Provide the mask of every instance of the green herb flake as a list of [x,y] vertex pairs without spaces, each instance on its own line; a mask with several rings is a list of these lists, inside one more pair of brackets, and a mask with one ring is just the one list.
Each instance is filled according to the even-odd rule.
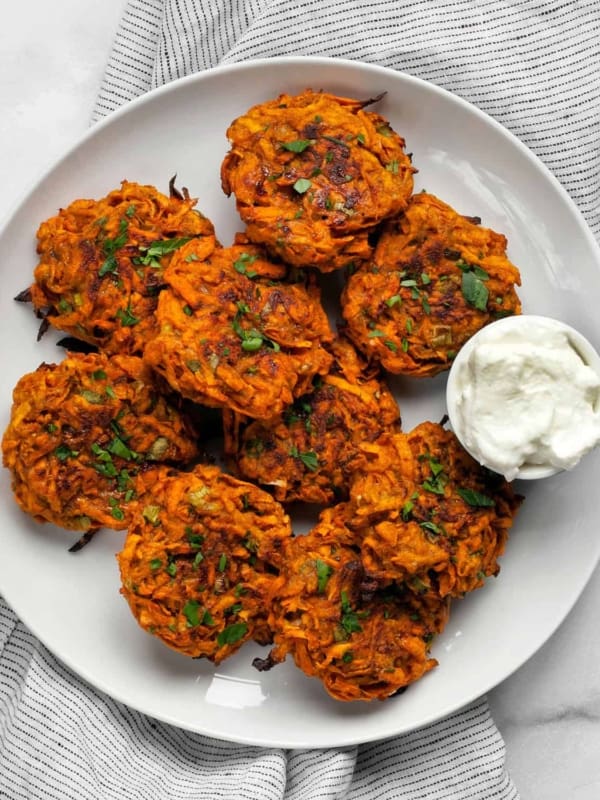
[[495,507],[495,501],[488,496],[475,490],[468,488],[457,488],[457,492],[462,499],[469,505],[475,507]]
[[299,194],[303,194],[308,191],[311,187],[313,182],[308,179],[304,178],[299,178],[293,185],[293,189]]
[[353,661],[354,657],[353,653],[350,649],[343,653],[342,660],[345,663],[350,663]]
[[317,579],[317,591],[320,595],[324,593],[327,583],[333,571],[331,567],[325,562],[320,559],[316,559],[315,563]]
[[485,312],[487,309],[487,304],[489,296],[489,291],[481,279],[475,275],[473,271],[464,271],[462,277],[461,287],[463,296],[470,305],[479,310]]
[[171,577],[175,577],[177,573],[177,566],[175,562],[171,561],[170,561],[167,566],[166,570],[167,572]]
[[425,530],[436,535],[440,535],[443,531],[439,526],[434,523],[430,521],[425,521],[418,524]]
[[184,314],[188,316],[192,316],[193,315],[193,311],[191,307],[188,304],[184,305],[182,309]]
[[109,498],[109,504],[111,507],[111,516],[115,519],[119,521],[123,520],[125,516],[123,510],[119,506],[115,498]]
[[218,566],[217,568],[219,572],[224,572],[227,566],[227,558],[226,554],[222,553],[219,559]]
[[355,632],[362,632],[362,626],[360,625],[357,612],[353,610],[349,602],[348,596],[346,591],[341,591],[341,623],[343,628],[347,634],[351,634]]
[[317,471],[319,467],[318,456],[314,451],[299,451],[295,445],[290,448],[290,455],[294,458],[298,458],[309,471],[313,472]]
[[224,628],[217,636],[217,643],[219,647],[236,644],[238,642],[246,635],[248,628],[246,623],[238,622]]
[[104,370],[100,369],[91,373],[91,376],[93,380],[103,380],[107,378],[107,374]]
[[54,454],[62,463],[69,459],[77,457],[80,452],[73,450],[66,445],[65,444],[61,444],[54,450]]
[[403,505],[401,509],[401,514],[403,521],[407,521],[410,519],[412,510],[414,509],[414,503],[409,498]]
[[89,390],[83,389],[80,394],[89,403],[98,405],[104,403],[104,397],[100,394],[96,392]]
[[402,302],[401,296],[397,294],[394,295],[385,300],[386,305],[390,308],[392,308],[397,305],[400,305]]
[[281,143],[281,147],[286,150],[290,152],[297,153],[301,153],[316,142],[314,139],[299,139],[288,142]]
[[142,511],[142,515],[145,520],[154,525],[158,525],[159,519],[160,507],[156,505],[146,505]]
[[149,563],[150,569],[153,570],[157,570],[161,568],[162,566],[162,560],[160,559],[152,559]]
[[132,327],[136,325],[140,322],[140,318],[136,317],[133,313],[130,302],[125,309],[118,309],[116,313],[116,317],[120,320],[123,327]]
[[199,614],[200,606],[198,602],[194,600],[188,600],[183,607],[182,611],[187,620],[187,622],[190,627],[194,627],[200,624],[201,619]]
[[233,263],[234,269],[240,274],[246,275],[249,278],[254,278],[257,274],[254,270],[250,270],[247,268],[257,260],[257,255],[251,255],[245,252],[244,252]]
[[191,240],[191,237],[179,237],[175,238],[155,241],[148,245],[142,245],[138,248],[143,255],[136,259],[135,263],[142,264],[146,266],[156,266],[155,261],[164,255],[169,254],[178,249]]

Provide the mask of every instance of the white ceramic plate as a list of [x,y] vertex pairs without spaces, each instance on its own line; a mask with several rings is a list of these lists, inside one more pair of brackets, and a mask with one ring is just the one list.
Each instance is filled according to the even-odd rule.
[[[255,744],[291,747],[334,746],[372,740],[411,730],[452,712],[501,682],[547,640],[573,605],[596,564],[600,551],[598,497],[599,453],[593,453],[573,473],[523,485],[527,498],[510,540],[499,577],[455,605],[449,625],[433,649],[441,665],[400,696],[383,702],[344,704],[330,699],[316,680],[307,678],[289,662],[261,675],[249,665],[261,648],[249,646],[218,668],[176,654],[138,628],[120,594],[116,558],[123,536],[106,532],[75,556],[66,551],[74,535],[29,521],[11,500],[8,472],[1,470],[0,547],[0,590],[26,624],[60,659],[91,684],[129,705],[162,720],[220,738]],[[144,96],[96,127],[40,181],[11,218],[0,237],[2,291],[0,329],[2,349],[1,428],[8,422],[11,389],[22,373],[59,358],[52,334],[36,344],[36,324],[29,307],[13,302],[14,295],[30,283],[35,260],[35,233],[38,223],[77,197],[101,197],[125,179],[153,184],[165,191],[172,174],[199,199],[199,207],[214,221],[220,239],[226,245],[241,227],[233,204],[220,190],[219,167],[227,148],[225,131],[231,120],[252,105],[277,95],[310,87],[363,98],[388,92],[378,108],[404,136],[418,171],[417,184],[508,236],[510,257],[521,267],[523,310],[555,317],[573,325],[599,347],[600,256],[593,238],[565,192],[535,157],[497,123],[456,97],[412,77],[373,66],[339,60],[284,58],[241,64],[190,77]],[[424,419],[439,420],[444,412],[445,377],[415,381],[395,380],[406,430]]]

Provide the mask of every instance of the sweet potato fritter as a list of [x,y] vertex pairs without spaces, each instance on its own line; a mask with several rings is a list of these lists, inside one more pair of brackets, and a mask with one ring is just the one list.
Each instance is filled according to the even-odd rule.
[[312,266],[326,273],[370,257],[369,232],[384,219],[404,209],[413,188],[413,169],[404,149],[404,141],[378,113],[363,110],[370,103],[310,90],[294,96],[283,94],[276,99],[255,106],[232,123],[227,132],[232,147],[222,163],[221,177],[224,193],[235,195],[240,216],[247,225],[246,233],[251,241],[266,245],[274,255],[295,266]]
[[271,420],[252,421],[234,412],[225,412],[225,452],[230,458],[234,469],[241,477],[269,487],[276,499],[283,502],[298,501],[322,504],[347,498],[350,479],[357,466],[360,443],[376,440],[384,431],[400,430],[400,413],[394,397],[379,377],[377,368],[369,367],[345,338],[339,338],[329,347],[335,359],[326,376],[316,378],[313,390],[299,398],[281,414]]
[[161,395],[156,377],[137,357],[96,354],[83,355],[70,353],[60,364],[42,364],[35,372],[24,375],[14,389],[11,419],[2,439],[3,464],[11,471],[13,492],[21,508],[40,522],[51,522],[63,528],[85,531],[103,526],[115,529],[126,528],[130,518],[130,507],[137,494],[136,475],[158,462],[186,462],[198,456],[194,433],[184,417]]
[[501,316],[521,313],[521,305],[514,286],[520,284],[520,272],[506,257],[506,237],[480,225],[477,218],[462,216],[433,195],[422,192],[414,196],[404,214],[387,223],[380,237],[371,263],[363,265],[349,278],[342,294],[342,313],[348,325],[348,335],[368,357],[377,359],[391,373],[418,376],[434,375],[448,368],[459,349],[478,329]]
[[381,582],[404,582],[415,592],[457,597],[483,585],[486,577],[499,572],[498,559],[503,553],[508,534],[521,500],[503,478],[481,467],[463,449],[453,433],[434,423],[425,422],[409,433],[384,435],[379,442],[362,446],[367,457],[361,474],[356,476],[351,489],[352,511],[349,524],[361,535],[361,557],[367,573]]
[[333,338],[316,283],[300,276],[288,278],[286,267],[269,262],[259,248],[246,244],[217,249],[207,258],[202,251],[203,245],[195,240],[179,249],[165,273],[166,288],[160,295],[157,314],[161,332],[147,344],[144,357],[182,396],[211,407],[227,407],[254,418],[268,418],[280,412],[298,396],[309,390],[314,375],[326,374],[333,357],[322,347]]
[[194,208],[196,201],[180,194],[171,183],[171,194],[169,198],[152,187],[124,181],[121,187],[100,200],[79,199],[41,224],[38,231],[38,250],[40,260],[34,274],[35,281],[29,291],[36,311],[55,327],[111,353],[140,355],[147,337],[155,328],[154,314],[158,294],[162,286],[162,274],[174,251],[189,238],[201,238],[214,246],[213,224]]
[[151,481],[151,498],[132,521],[122,552],[118,556],[123,585],[122,592],[140,626],[158,637],[171,648],[194,657],[204,657],[217,664],[238,649],[246,640],[253,639],[265,645],[272,639],[266,623],[266,615],[283,544],[291,534],[289,519],[278,504],[266,492],[223,473],[215,466],[197,466],[190,474],[162,468],[158,478]]
[[320,678],[329,694],[338,700],[383,700],[421,677],[438,663],[429,654],[431,639],[444,628],[449,608],[445,601],[432,597],[423,598],[397,586],[378,592],[366,575],[361,560],[358,540],[337,516],[337,506],[324,511],[318,524],[308,535],[296,537],[288,543],[282,581],[275,594],[269,621],[274,633],[274,647],[266,660],[254,663],[259,668],[267,668],[281,661],[290,653],[298,667],[308,675]]

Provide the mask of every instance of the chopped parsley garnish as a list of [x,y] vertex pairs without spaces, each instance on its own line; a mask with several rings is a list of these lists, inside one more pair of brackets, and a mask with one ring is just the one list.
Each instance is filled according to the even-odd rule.
[[174,577],[177,573],[177,566],[175,562],[171,561],[170,561],[167,566],[166,570],[168,574],[172,577]]
[[294,153],[301,153],[316,142],[314,139],[299,139],[288,142],[281,143],[281,147],[284,149]]
[[142,511],[142,515],[144,519],[154,525],[158,525],[157,524],[159,520],[160,507],[156,505],[146,505]]
[[199,603],[194,600],[188,600],[183,607],[182,611],[187,620],[189,626],[192,627],[199,625],[201,620],[199,615],[200,607]]
[[134,263],[160,268],[160,257],[173,252],[191,240],[191,237],[180,237],[176,238],[155,241],[148,245],[142,245],[138,248],[143,255],[133,259]]
[[217,636],[217,643],[219,647],[235,644],[241,640],[245,635],[248,629],[246,623],[238,622],[224,628]]
[[123,327],[132,327],[136,325],[140,322],[140,318],[136,317],[133,313],[129,302],[125,309],[118,309],[116,313],[116,317],[120,320]]
[[232,327],[234,331],[242,341],[241,345],[242,349],[248,352],[253,352],[259,349],[263,344],[270,347],[277,353],[280,349],[279,344],[266,336],[255,328],[245,329],[242,327],[241,322],[243,315],[249,313],[250,310],[246,303],[239,302],[237,311],[232,322]]
[[222,553],[219,559],[218,566],[218,568],[217,566],[219,572],[224,572],[227,566],[227,557],[225,553]]
[[66,444],[61,444],[54,450],[54,454],[59,460],[63,462],[70,458],[74,458],[78,456],[79,452],[71,449]]
[[360,625],[357,612],[353,610],[349,602],[348,596],[346,591],[341,591],[341,624],[348,635],[354,632],[361,632],[363,627]]
[[256,271],[247,268],[256,261],[257,257],[256,255],[251,255],[244,252],[240,256],[233,264],[234,269],[239,273],[244,275],[249,278],[253,278],[257,275]]
[[470,264],[461,259],[457,262],[457,266],[462,270],[462,282],[461,287],[463,296],[468,303],[477,309],[483,311],[487,311],[487,304],[489,297],[489,291],[483,282],[489,279],[489,274],[477,265]]
[[317,471],[319,467],[318,456],[314,451],[299,451],[297,447],[294,444],[290,449],[290,455],[294,458],[298,458],[310,472]]
[[316,559],[315,563],[317,578],[317,590],[319,594],[324,593],[327,584],[333,570],[330,566],[320,559]]
[[117,272],[118,264],[115,255],[116,251],[126,245],[128,236],[127,232],[128,224],[128,220],[122,219],[119,225],[119,234],[113,239],[106,238],[102,242],[102,248],[106,259],[100,267],[97,274],[101,277],[107,274],[113,274]]
[[293,185],[293,189],[299,194],[303,194],[310,189],[312,185],[312,181],[308,179],[304,178],[299,178]]
[[431,472],[431,476],[422,483],[423,488],[433,493],[440,495],[444,495],[444,488],[448,479],[443,467],[433,456],[424,456],[428,459]]
[[113,518],[120,521],[124,519],[125,515],[121,508],[119,507],[118,502],[115,498],[109,496],[109,505],[111,508],[111,514]]
[[495,501],[488,496],[475,490],[468,488],[457,488],[457,492],[459,495],[468,505],[476,507],[492,507],[495,505]]

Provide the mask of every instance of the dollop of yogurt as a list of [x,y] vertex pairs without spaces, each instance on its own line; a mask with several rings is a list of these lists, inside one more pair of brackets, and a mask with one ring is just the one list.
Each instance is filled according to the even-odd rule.
[[457,436],[473,457],[480,463],[512,480],[517,476],[526,477],[526,469],[533,466],[547,467],[550,473],[573,468],[583,456],[600,442],[600,359],[589,343],[577,331],[550,318],[523,315],[493,323],[482,330],[461,351],[452,369],[448,385],[448,406],[451,422]]

